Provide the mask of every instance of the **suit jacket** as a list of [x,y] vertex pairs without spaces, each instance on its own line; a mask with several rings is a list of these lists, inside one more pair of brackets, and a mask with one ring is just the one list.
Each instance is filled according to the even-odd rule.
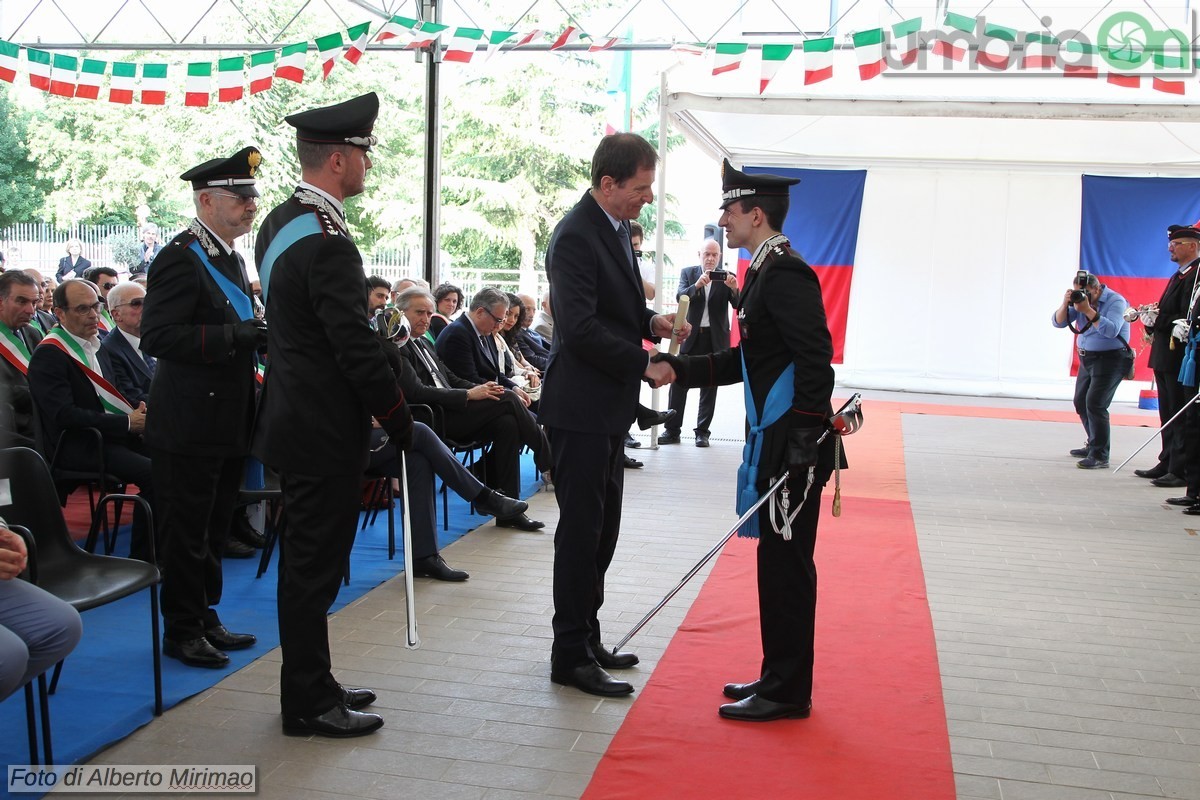
[[680,353],[688,354],[701,334],[700,327],[705,305],[697,300],[707,297],[709,316],[708,334],[710,339],[712,353],[730,349],[730,331],[729,308],[738,304],[739,292],[731,290],[724,282],[711,282],[708,291],[695,285],[703,273],[703,267],[693,266],[682,269],[676,299],[687,295],[690,300],[687,322],[692,325],[692,331],[681,346]]
[[1170,347],[1174,320],[1186,317],[1189,307],[1192,290],[1200,265],[1200,259],[1187,266],[1186,274],[1181,275],[1179,269],[1170,277],[1159,301],[1159,313],[1154,326],[1148,328],[1153,334],[1149,364],[1152,369],[1169,373],[1174,380],[1178,375],[1187,345],[1176,340],[1174,350]]
[[[9,412],[4,421],[18,436],[28,440],[20,442],[21,445],[29,446],[36,438],[33,423],[33,401],[27,376],[4,358],[0,358],[0,378],[6,391],[0,399],[8,408]],[[28,325],[18,331],[30,349],[31,354],[42,341],[42,334],[32,325]],[[3,446],[16,446],[17,439],[10,443],[0,443]]]
[[402,395],[382,348],[384,343],[368,324],[366,280],[360,254],[335,211],[313,201],[310,192],[298,192],[265,216],[256,241],[256,259],[261,275],[265,252],[287,223],[307,215],[313,217],[319,232],[299,239],[278,256],[269,275],[263,278],[269,331],[269,357],[252,446],[253,453],[268,466],[303,474],[321,476],[347,475],[364,471],[369,461],[370,417],[376,417],[384,429],[408,418]]
[[[161,251],[149,273],[142,323],[141,351],[158,359],[149,394],[146,440],[151,447],[173,453],[214,457],[245,456],[249,450],[255,407],[257,353],[254,349],[234,346],[233,327],[241,319],[190,245],[196,241],[208,254],[213,267],[249,297],[250,289],[242,257],[235,252],[227,255],[207,230],[198,225],[179,234]],[[106,339],[104,346],[124,337],[115,332]],[[145,363],[128,347],[128,354]]]
[[92,266],[91,262],[87,258],[80,256],[73,265],[69,254],[59,260],[55,277],[57,282],[61,283],[68,272],[74,271],[74,277],[81,279],[86,269]]
[[549,347],[540,335],[529,328],[524,328],[517,332],[517,345],[522,354],[529,363],[544,373],[546,368],[549,355]]
[[38,309],[35,312],[35,317],[31,321],[30,325],[41,335],[49,332],[57,324],[57,320],[52,313]]
[[[399,350],[412,368],[403,372],[399,379],[406,398],[409,402],[440,406],[450,409],[463,410],[468,404],[467,391],[476,384],[457,375],[442,362],[435,349],[419,337],[408,340],[408,344]],[[449,388],[438,387],[430,369],[416,352],[418,348],[427,356],[441,373]]]
[[162,244],[155,242],[154,246],[148,249],[144,243],[139,246],[142,257],[141,263],[132,265],[130,269],[130,275],[133,276],[146,272],[148,270],[151,263],[164,248]]
[[113,375],[112,383],[135,408],[142,402],[148,402],[153,373],[141,354],[136,351],[125,336],[115,331],[101,342],[99,357],[102,367],[102,372]]
[[504,374],[497,349],[490,335],[483,337],[483,342],[477,334],[468,315],[464,313],[437,336],[436,347],[439,357],[460,378],[478,384],[494,381],[508,388],[513,388],[517,385]]
[[655,313],[646,307],[640,275],[631,264],[632,248],[627,238],[620,238],[607,215],[588,191],[555,228],[547,251],[547,265],[555,323],[555,329],[540,400],[539,419],[546,426],[579,432],[612,435],[624,434],[634,420],[642,376],[649,360],[641,340],[652,337],[650,325]]
[[[129,433],[129,419],[124,414],[106,413],[92,384],[73,359],[57,347],[42,343],[33,352],[29,367],[29,387],[38,413],[44,450],[48,461],[54,458],[54,449],[61,431],[91,427],[100,430],[106,444],[129,444],[134,437]],[[69,444],[71,450],[63,455],[68,463],[87,463],[95,457],[82,439],[70,439]],[[112,377],[101,362],[101,375],[111,383]]]

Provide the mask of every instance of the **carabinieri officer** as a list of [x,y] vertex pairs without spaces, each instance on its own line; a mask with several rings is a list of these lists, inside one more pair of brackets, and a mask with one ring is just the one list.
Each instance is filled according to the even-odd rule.
[[232,244],[250,229],[257,211],[256,173],[262,157],[255,147],[246,147],[229,157],[207,161],[179,176],[191,184],[197,217],[160,252],[149,271],[139,350],[157,361],[148,403],[156,412],[147,415],[145,438],[151,455],[157,493],[156,512],[162,551],[162,613],[165,621],[163,652],[189,666],[219,668],[230,664],[225,651],[248,648],[256,642],[255,635],[229,632],[219,619],[216,608],[223,592],[222,558],[249,447],[255,407],[256,350],[266,342],[265,326],[254,318],[245,263]]
[[[744,382],[749,428],[743,468],[739,472],[739,514],[745,511],[786,469],[790,475],[785,485],[738,534],[760,538],[757,553],[760,620],[763,657],[760,676],[751,682],[726,684],[724,694],[736,702],[720,706],[720,716],[736,720],[761,722],[787,718],[807,718],[811,710],[817,577],[814,555],[822,489],[833,469],[835,435],[819,443],[830,416],[834,374],[831,364],[833,351],[818,278],[781,232],[789,206],[789,188],[800,180],[781,176],[744,174],[724,160],[721,228],[725,228],[728,246],[745,248],[753,255],[737,307],[741,338],[739,346],[721,353],[690,357],[655,356],[672,362],[680,385],[699,387]],[[784,520],[782,498],[786,494],[790,523]]]

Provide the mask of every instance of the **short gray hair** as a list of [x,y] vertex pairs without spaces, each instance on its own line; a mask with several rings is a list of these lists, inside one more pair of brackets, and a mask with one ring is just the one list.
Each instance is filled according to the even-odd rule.
[[398,287],[406,282],[414,284],[414,286],[429,290],[430,286],[428,282],[421,278],[416,278],[407,277],[398,279],[392,284],[391,289],[392,292],[403,291]]
[[141,296],[145,294],[145,289],[138,283],[131,281],[126,281],[119,283],[110,291],[107,299],[108,307],[111,309],[124,304],[135,294]]
[[507,294],[499,289],[492,287],[487,287],[477,292],[472,298],[469,308],[470,312],[482,308],[487,309],[490,314],[490,309],[497,304],[504,304],[507,309],[509,302]]
[[436,306],[436,302],[432,294],[426,289],[415,286],[404,290],[396,297],[395,303],[395,307],[401,311],[406,311],[413,300],[419,297],[427,299]]

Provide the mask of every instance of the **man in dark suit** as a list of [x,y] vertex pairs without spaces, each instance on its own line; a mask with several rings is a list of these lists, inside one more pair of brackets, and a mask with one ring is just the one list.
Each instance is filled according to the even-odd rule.
[[499,366],[499,354],[493,335],[504,321],[509,307],[507,295],[498,289],[485,288],[475,294],[470,303],[468,312],[461,315],[437,336],[436,349],[441,361],[458,376],[474,384],[494,382],[515,392],[528,408],[532,399],[508,377]]
[[0,376],[7,390],[0,408],[0,428],[4,435],[0,439],[0,447],[23,446],[33,448],[35,444],[32,415],[33,409],[27,376],[30,358],[33,351],[42,340],[42,335],[31,324],[41,291],[35,280],[19,269],[0,274]]
[[29,268],[22,271],[36,281],[38,288],[38,303],[29,324],[42,335],[48,332],[56,323],[53,313],[45,308],[49,307],[48,301],[52,303],[51,295],[56,282],[52,279],[46,279],[37,269]]
[[[106,372],[113,376],[113,383],[130,403],[135,405],[149,399],[151,383],[154,376],[156,360],[141,351],[142,310],[145,299],[145,289],[135,282],[120,283],[109,294],[110,311],[117,327],[113,334],[103,339],[99,355]],[[160,500],[164,496],[160,491]]]
[[[102,434],[105,470],[125,482],[137,484],[147,502],[154,506],[151,462],[144,452],[141,438],[147,419],[146,405],[131,406],[111,384],[111,375],[105,375],[99,357],[98,319],[101,306],[98,295],[87,281],[72,279],[59,284],[54,294],[54,310],[59,323],[33,352],[28,371],[29,386],[37,409],[46,458],[53,461],[61,432],[94,428]],[[95,470],[97,462],[93,438],[78,435],[66,437],[62,452],[57,454],[60,467],[78,470]],[[140,506],[135,509],[131,534],[131,556],[150,561],[150,527]]]
[[[687,296],[689,300],[688,321],[692,327],[691,333],[680,349],[680,354],[697,355],[722,352],[730,348],[730,331],[729,308],[738,303],[737,273],[722,271],[720,262],[721,250],[719,243],[712,239],[706,239],[699,251],[702,264],[682,269],[676,299]],[[676,412],[658,439],[659,445],[679,443],[682,424],[686,406],[688,389],[676,383],[671,386],[669,394],[669,407]],[[695,435],[696,447],[708,447],[716,400],[717,387],[701,388]],[[718,279],[713,279],[714,272]]]
[[[550,449],[542,430],[517,395],[495,382],[475,383],[459,376],[443,363],[424,335],[429,328],[436,302],[433,295],[425,289],[413,287],[397,295],[396,307],[403,312],[410,325],[411,334],[408,344],[400,351],[412,367],[401,375],[401,386],[410,402],[438,406],[442,411],[443,435],[452,440],[464,442],[479,440],[492,443],[484,460],[487,483],[494,490],[510,497],[518,497],[520,486],[520,450],[524,445],[530,447],[539,472],[546,472],[551,469]],[[544,523],[520,513],[505,517],[497,517],[495,525],[530,531],[543,529]]]
[[[250,229],[257,212],[255,176],[261,158],[257,149],[248,146],[230,157],[210,160],[180,176],[192,186],[196,218],[161,251],[148,275],[145,312],[141,322],[141,350],[157,360],[150,405],[155,409],[145,434],[159,482],[159,524],[164,543],[162,600],[164,653],[190,666],[220,668],[230,664],[226,651],[248,648],[256,642],[255,635],[229,632],[216,611],[223,592],[222,559],[247,456],[254,415],[257,351],[266,341],[265,325],[253,314],[244,262],[232,244]],[[109,297],[125,298],[125,283],[113,289]],[[125,337],[121,327],[105,341]],[[119,301],[112,304],[120,325]]]
[[350,237],[342,201],[363,191],[380,101],[373,92],[336,105],[290,115],[285,120],[295,128],[302,180],[292,196],[269,213],[260,228],[255,253],[269,321],[269,358],[252,452],[264,463],[279,470],[289,525],[281,538],[278,605],[282,657],[280,691],[284,734],[344,737],[368,734],[383,726],[382,717],[357,710],[377,699],[372,690],[343,688],[331,674],[327,614],[336,597],[357,528],[363,475],[368,463],[371,417],[375,418],[397,448],[408,450],[412,441],[412,419],[383,349],[384,344],[367,322],[367,293],[361,255]]
[[[1178,267],[1169,278],[1151,322],[1145,326],[1146,334],[1152,337],[1149,364],[1153,370],[1159,395],[1159,419],[1164,425],[1196,395],[1196,387],[1187,387],[1180,383],[1179,375],[1187,343],[1172,339],[1175,320],[1187,317],[1200,268],[1200,231],[1191,226],[1170,225],[1167,232],[1169,257]],[[1162,446],[1156,466],[1150,469],[1133,471],[1136,476],[1150,479],[1155,486],[1177,487],[1186,485],[1185,426],[1178,421],[1161,433]]]
[[598,614],[603,601],[605,573],[613,556],[619,532],[623,487],[624,435],[634,419],[642,377],[656,387],[672,382],[675,373],[664,363],[650,363],[642,338],[670,336],[673,316],[656,315],[647,308],[630,241],[628,221],[636,218],[645,204],[651,202],[657,154],[650,144],[635,134],[620,133],[603,138],[592,159],[591,188],[555,228],[546,257],[556,326],[541,399],[540,421],[546,425],[554,461],[553,473],[560,518],[555,537],[552,681],[606,697],[632,693],[632,685],[614,678],[605,670],[635,666],[638,660],[632,653],[610,654],[603,646]]

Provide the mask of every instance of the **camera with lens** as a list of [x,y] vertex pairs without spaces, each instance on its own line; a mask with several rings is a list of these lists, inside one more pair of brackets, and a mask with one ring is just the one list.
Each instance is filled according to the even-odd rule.
[[1076,273],[1074,284],[1077,288],[1070,293],[1070,303],[1076,304],[1086,301],[1088,297],[1085,290],[1088,284],[1090,276],[1086,270],[1081,270]]

